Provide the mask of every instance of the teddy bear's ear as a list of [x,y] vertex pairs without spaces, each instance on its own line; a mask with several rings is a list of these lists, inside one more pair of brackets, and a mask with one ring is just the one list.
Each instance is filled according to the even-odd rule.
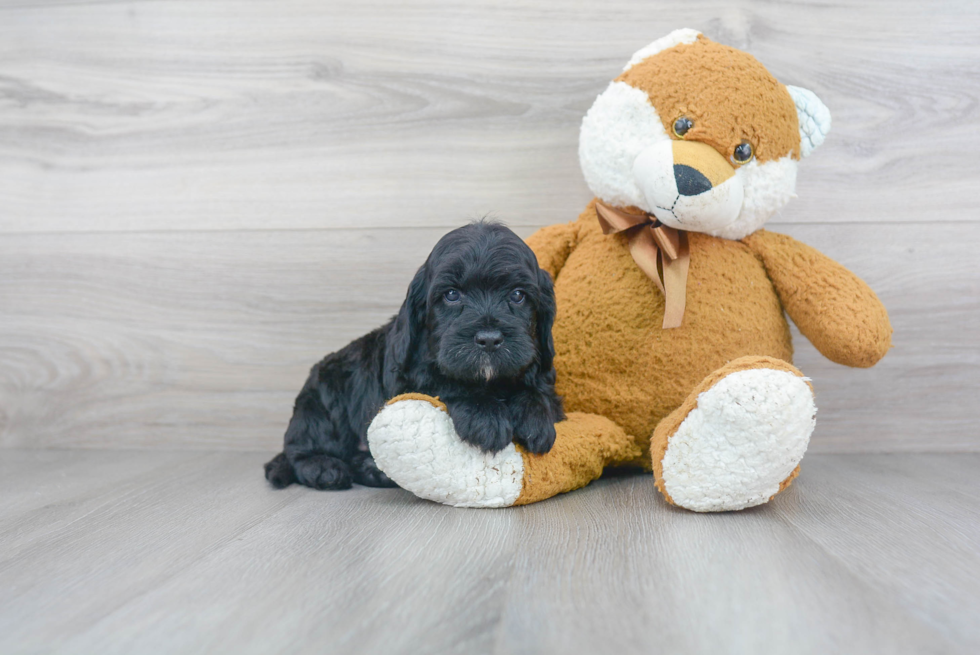
[[813,92],[804,88],[787,85],[786,87],[794,102],[797,112],[799,125],[801,148],[801,156],[806,157],[822,144],[831,127],[831,116],[828,108]]
[[675,30],[669,34],[655,41],[633,54],[630,60],[624,69],[624,72],[646,59],[666,49],[682,44],[690,44],[695,42],[701,33],[696,30],[688,28],[683,28]]

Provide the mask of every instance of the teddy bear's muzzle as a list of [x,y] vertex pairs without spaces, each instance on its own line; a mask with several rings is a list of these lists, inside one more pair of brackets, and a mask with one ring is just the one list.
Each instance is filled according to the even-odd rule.
[[734,169],[714,148],[700,142],[672,140],[658,143],[643,150],[634,161],[632,172],[637,185],[644,195],[653,214],[665,225],[678,229],[710,233],[728,226],[738,218],[744,197],[743,186]]

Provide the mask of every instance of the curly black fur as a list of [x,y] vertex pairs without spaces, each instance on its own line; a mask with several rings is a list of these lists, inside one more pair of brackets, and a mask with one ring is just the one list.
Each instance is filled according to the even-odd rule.
[[532,250],[508,228],[492,222],[477,222],[449,232],[437,244],[412,281],[400,312],[389,322],[315,364],[295,403],[294,412],[284,437],[284,451],[265,465],[266,479],[278,489],[295,482],[319,489],[346,489],[354,482],[368,486],[396,486],[375,464],[367,449],[366,432],[369,424],[388,398],[410,391],[439,397],[447,406],[460,438],[488,452],[497,452],[515,440],[533,454],[549,452],[555,440],[554,423],[564,418],[561,400],[554,389],[552,326],[556,310],[550,275],[540,269]]

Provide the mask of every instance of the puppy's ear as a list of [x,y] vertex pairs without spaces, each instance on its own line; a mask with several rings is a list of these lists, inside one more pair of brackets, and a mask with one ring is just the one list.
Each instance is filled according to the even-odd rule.
[[383,383],[387,393],[401,393],[399,379],[408,367],[414,352],[421,342],[425,319],[428,290],[427,277],[427,265],[422,265],[411,282],[405,299],[386,338],[386,349],[384,363]]
[[537,339],[540,367],[542,372],[549,372],[553,369],[554,347],[552,329],[555,318],[556,306],[553,284],[549,273],[539,267],[538,272],[538,282],[539,292],[536,321]]

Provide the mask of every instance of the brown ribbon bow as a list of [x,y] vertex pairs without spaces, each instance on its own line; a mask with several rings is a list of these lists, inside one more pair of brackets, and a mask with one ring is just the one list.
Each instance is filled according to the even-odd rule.
[[639,268],[658,285],[665,298],[664,329],[680,327],[684,315],[686,299],[686,288],[690,257],[686,232],[665,226],[649,213],[632,214],[609,206],[596,199],[595,205],[599,222],[604,235],[625,232],[628,236],[630,253]]

